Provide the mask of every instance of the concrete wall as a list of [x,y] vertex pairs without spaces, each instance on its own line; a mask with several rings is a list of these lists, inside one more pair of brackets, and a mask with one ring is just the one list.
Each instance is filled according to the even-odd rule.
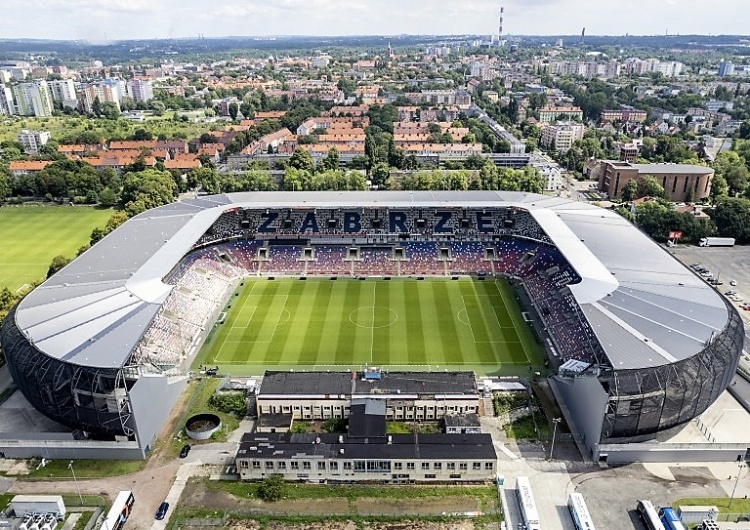
[[573,378],[565,378],[554,375],[550,380],[550,386],[562,408],[564,416],[574,435],[588,450],[590,455],[600,440],[607,404],[608,396],[598,379],[592,376],[585,376]]
[[750,447],[746,444],[714,444],[706,443],[684,444],[642,443],[632,443],[630,444],[604,444],[600,445],[594,455],[595,461],[604,462],[606,457],[606,464],[623,464],[637,462],[663,463],[684,462],[736,462],[738,457],[743,458]]
[[129,393],[131,406],[139,444],[146,454],[158,435],[166,419],[186,385],[188,380],[187,376],[176,378],[168,378],[162,375],[145,375],[140,377]]
[[78,441],[74,440],[63,441],[54,439],[48,440],[0,440],[0,452],[7,458],[13,458],[22,459],[38,457],[49,459],[67,459],[71,460],[84,459],[125,460],[141,460],[145,458],[143,450],[134,442],[94,442],[87,440]]

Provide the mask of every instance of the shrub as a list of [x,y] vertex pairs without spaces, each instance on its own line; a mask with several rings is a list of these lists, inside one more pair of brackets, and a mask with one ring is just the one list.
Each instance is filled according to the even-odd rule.
[[222,392],[212,395],[208,402],[209,406],[219,411],[227,413],[233,413],[239,416],[245,416],[247,412],[247,400],[244,392]]

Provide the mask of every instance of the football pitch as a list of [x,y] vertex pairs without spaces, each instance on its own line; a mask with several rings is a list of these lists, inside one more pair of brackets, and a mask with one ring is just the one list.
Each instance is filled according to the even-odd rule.
[[339,279],[335,281],[327,279],[246,279],[232,298],[223,323],[217,323],[199,358],[203,364],[218,365],[223,373],[259,373],[266,369],[360,369],[366,365],[395,369],[424,370],[474,370],[480,373],[520,373],[541,363],[540,347],[534,339],[529,326],[523,319],[513,289],[503,280],[488,278],[484,281],[468,278],[450,279]]
[[7,287],[13,292],[33,282],[45,279],[52,258],[59,254],[71,258],[75,257],[78,248],[88,243],[92,230],[96,227],[104,227],[113,211],[80,206],[5,206],[0,209],[0,240],[2,244],[0,255],[0,289]]

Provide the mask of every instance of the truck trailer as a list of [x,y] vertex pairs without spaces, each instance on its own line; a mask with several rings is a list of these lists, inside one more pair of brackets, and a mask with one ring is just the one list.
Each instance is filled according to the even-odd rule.
[[703,247],[722,246],[735,246],[735,238],[721,237],[707,237],[705,238],[701,238],[699,242],[699,246]]

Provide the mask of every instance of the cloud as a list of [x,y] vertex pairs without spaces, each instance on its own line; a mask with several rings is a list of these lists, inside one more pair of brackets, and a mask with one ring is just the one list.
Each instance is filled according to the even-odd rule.
[[314,35],[400,34],[488,34],[496,32],[500,3],[505,6],[504,29],[509,34],[577,34],[584,25],[588,34],[662,34],[668,24],[670,33],[747,33],[744,18],[747,0],[716,0],[715,5],[722,13],[722,17],[706,17],[704,0],[596,0],[408,0],[353,0],[347,3],[340,0],[243,0],[102,0],[4,0],[0,33],[4,38],[100,39],[106,34],[109,39],[119,39],[193,36],[199,34],[207,36],[295,34]]

